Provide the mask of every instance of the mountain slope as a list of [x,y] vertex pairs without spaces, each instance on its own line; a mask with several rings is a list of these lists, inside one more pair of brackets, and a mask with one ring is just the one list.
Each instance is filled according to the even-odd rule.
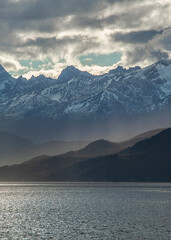
[[160,129],[156,129],[145,132],[142,133],[137,135],[130,139],[122,142],[120,143],[120,147],[123,149],[131,146],[138,142],[149,138],[156,135],[157,134],[166,129],[162,128],[158,128]]
[[95,157],[99,156],[108,155],[112,153],[117,152],[121,149],[120,144],[111,142],[103,139],[101,139],[96,141],[95,141],[89,144],[84,148],[76,152],[76,155],[88,158],[96,156]]
[[170,146],[171,140],[171,127],[150,138],[137,143],[132,147],[121,151],[117,154],[88,159],[78,154],[74,154],[70,153],[59,156],[53,157],[42,156],[19,165],[14,165],[10,167],[4,167],[0,168],[0,180],[3,181],[72,181],[171,181],[171,150]]
[[107,156],[88,160],[74,167],[79,168],[80,175],[80,179],[83,180],[87,179],[91,181],[171,181],[171,174],[170,176],[171,168],[171,128],[166,130],[165,130],[154,136],[149,139],[144,140],[137,143],[134,146],[122,151],[116,155]]

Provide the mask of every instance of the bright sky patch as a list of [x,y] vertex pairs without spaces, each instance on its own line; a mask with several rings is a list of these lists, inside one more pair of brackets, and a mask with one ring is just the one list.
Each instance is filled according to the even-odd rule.
[[93,53],[86,55],[82,56],[79,58],[81,63],[81,64],[85,66],[85,65],[89,66],[96,65],[103,67],[104,66],[113,66],[111,65],[118,63],[116,62],[120,61],[122,54],[119,52],[113,52],[115,53],[107,54],[98,54],[98,55]]

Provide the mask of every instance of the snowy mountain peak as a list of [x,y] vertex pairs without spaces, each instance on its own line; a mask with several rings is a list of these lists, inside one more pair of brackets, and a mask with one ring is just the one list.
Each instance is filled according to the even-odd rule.
[[136,71],[141,69],[139,66],[131,67],[128,69],[121,67],[123,66],[120,66],[116,67],[116,68],[109,71],[109,74],[123,74],[127,72],[129,73],[133,71]]
[[136,66],[134,67],[130,67],[128,70],[129,72],[134,71],[140,70],[142,68],[140,66]]
[[116,68],[109,71],[109,74],[122,73],[126,72],[126,69],[121,66],[120,66],[116,67]]
[[71,78],[83,76],[91,76],[91,74],[85,71],[81,71],[73,66],[71,65],[72,66],[67,66],[61,73],[58,78],[59,81],[66,82],[70,80]]
[[33,74],[29,80],[30,81],[34,81],[36,78]]
[[0,67],[0,80],[1,82],[9,79],[11,76],[4,68],[1,64]]
[[27,82],[27,81],[26,77],[25,79],[22,75],[17,78],[18,81],[22,81]]
[[49,78],[46,77],[42,74],[38,76],[31,75],[33,76],[29,79],[29,81],[33,81],[37,82],[42,81],[49,79]]
[[80,71],[80,70],[72,65],[68,66],[63,70],[70,72],[76,72]]

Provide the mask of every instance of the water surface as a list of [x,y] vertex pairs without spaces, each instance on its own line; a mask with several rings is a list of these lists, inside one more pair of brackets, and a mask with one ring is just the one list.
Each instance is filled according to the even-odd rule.
[[65,239],[80,240],[90,239],[99,240],[146,239],[150,239],[171,240],[171,183],[136,183],[65,183],[35,184],[31,183],[27,184],[19,184],[15,183],[11,184],[0,183],[0,239],[9,239],[13,240],[18,239],[28,239],[32,240],[37,239],[54,239],[61,240]]

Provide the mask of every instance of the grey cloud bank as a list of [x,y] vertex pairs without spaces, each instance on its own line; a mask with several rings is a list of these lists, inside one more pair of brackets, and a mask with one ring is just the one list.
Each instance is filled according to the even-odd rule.
[[[171,57],[171,18],[170,14],[171,10],[171,4],[169,0],[139,1],[132,0],[128,1],[124,0],[120,1],[108,0],[69,0],[17,0],[0,0],[0,32],[1,36],[0,41],[0,63],[4,65],[8,71],[16,72],[16,75],[23,74],[28,77],[33,74],[37,75],[42,73],[51,76],[55,76],[59,74],[63,68],[69,65],[74,65],[81,69],[87,70],[93,73],[101,73],[109,70],[112,66],[98,66],[98,63],[91,66],[82,65],[79,58],[84,55],[94,54],[99,55],[110,55],[115,52],[120,52],[122,56],[120,61],[116,64],[126,67],[137,65],[145,66],[162,58],[166,59]],[[48,70],[42,64],[42,68],[30,67],[32,65],[25,66],[21,65],[23,60],[32,61],[44,61],[48,58],[52,60]]]

